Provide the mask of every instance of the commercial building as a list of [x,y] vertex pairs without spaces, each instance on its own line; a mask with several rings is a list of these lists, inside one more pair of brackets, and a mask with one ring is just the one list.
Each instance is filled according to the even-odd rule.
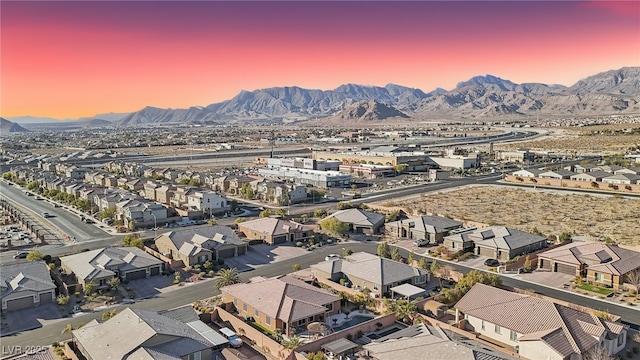
[[269,167],[257,170],[259,175],[268,178],[293,181],[297,183],[307,184],[322,188],[341,187],[349,187],[351,183],[351,175],[342,173],[337,171],[325,171],[308,169],[304,169],[288,167]]

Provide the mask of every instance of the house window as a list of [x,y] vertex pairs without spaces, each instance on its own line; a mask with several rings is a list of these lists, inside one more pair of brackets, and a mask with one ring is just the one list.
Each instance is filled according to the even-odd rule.
[[265,322],[267,325],[271,325],[271,318],[269,316],[265,316]]
[[373,288],[374,290],[378,290],[379,288],[377,284],[373,284]]
[[328,312],[329,311],[333,311],[333,303],[328,303],[330,304],[326,304],[325,306]]
[[624,332],[622,333],[618,336],[617,343],[618,346],[622,346],[623,345],[625,340],[625,336],[626,336]]
[[298,322],[298,326],[302,326],[306,323],[306,319],[300,319]]
[[501,334],[501,327],[499,325],[495,325],[494,328],[494,332],[498,334]]
[[517,337],[517,333],[515,331],[511,330],[510,333],[510,340],[515,341],[516,341]]
[[481,329],[484,330],[485,330],[485,323],[483,319],[481,322]]
[[603,273],[595,273],[596,280],[599,281],[603,281],[604,279]]
[[452,242],[452,249],[456,249],[457,247],[457,243],[456,242]]
[[246,303],[243,303],[243,311],[247,312],[248,311],[248,307]]
[[255,317],[259,317],[259,310],[255,309],[254,310],[254,315]]
[[190,360],[201,360],[201,352],[199,351],[188,355],[187,359]]

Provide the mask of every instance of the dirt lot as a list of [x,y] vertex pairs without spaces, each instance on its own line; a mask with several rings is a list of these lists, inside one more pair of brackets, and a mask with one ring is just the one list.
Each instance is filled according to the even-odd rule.
[[457,219],[493,225],[503,225],[530,232],[536,227],[543,235],[559,235],[563,232],[570,232],[576,239],[593,240],[602,240],[608,237],[621,244],[640,249],[640,227],[637,226],[640,215],[640,200],[612,196],[575,194],[566,191],[523,189],[516,189],[503,186],[475,186],[459,189],[392,200],[374,204],[379,206],[403,208],[407,214],[415,215],[436,213],[445,216],[449,216]]
[[513,150],[520,148],[528,148],[532,150],[541,150],[554,151],[564,153],[582,152],[610,154],[623,153],[630,147],[636,147],[640,145],[640,134],[636,133],[627,133],[616,131],[622,129],[635,129],[640,128],[639,124],[620,124],[616,125],[609,125],[586,127],[578,129],[551,129],[550,134],[535,140],[509,143],[510,144],[496,144],[495,149],[500,150],[508,149]]

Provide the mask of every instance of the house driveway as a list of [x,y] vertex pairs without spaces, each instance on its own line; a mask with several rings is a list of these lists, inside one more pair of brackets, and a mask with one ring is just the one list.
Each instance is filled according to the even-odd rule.
[[296,247],[293,245],[279,245],[258,244],[254,245],[250,245],[246,254],[231,258],[225,259],[225,264],[232,268],[236,268],[240,272],[249,271],[254,269],[259,266],[288,259],[295,257],[301,256],[309,252],[305,249]]
[[47,323],[64,319],[59,311],[56,303],[47,303],[34,308],[29,308],[6,312],[2,321],[2,332],[1,336],[4,336],[19,332],[40,328]]
[[526,281],[528,281],[556,288],[563,288],[563,285],[572,283],[570,282],[576,277],[571,275],[561,273],[542,270],[537,270],[530,273],[526,273],[518,274],[516,278]]
[[131,280],[128,284],[122,284],[125,288],[129,287],[134,289],[136,299],[150,298],[169,291],[177,289],[178,288],[173,286],[174,276],[155,275],[144,279]]

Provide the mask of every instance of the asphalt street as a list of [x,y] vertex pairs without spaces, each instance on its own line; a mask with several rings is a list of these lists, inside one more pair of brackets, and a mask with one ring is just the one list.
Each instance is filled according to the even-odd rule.
[[[75,238],[76,242],[70,241],[63,241],[63,245],[57,244],[47,245],[43,247],[38,247],[39,251],[52,255],[56,255],[64,253],[68,253],[76,247],[91,244],[111,244],[117,241],[122,236],[116,236],[111,234],[100,228],[101,224],[87,224],[81,221],[78,214],[75,210],[73,212],[62,207],[57,208],[47,200],[36,200],[36,196],[28,196],[24,193],[24,189],[13,186],[4,181],[0,181],[0,196],[6,199],[11,203],[19,206],[21,210],[28,212],[44,224],[49,224],[71,239]],[[12,257],[15,252],[6,251],[0,254],[0,263],[5,263],[9,261],[13,261]],[[47,212],[53,216],[46,219],[41,217],[42,212]]]

